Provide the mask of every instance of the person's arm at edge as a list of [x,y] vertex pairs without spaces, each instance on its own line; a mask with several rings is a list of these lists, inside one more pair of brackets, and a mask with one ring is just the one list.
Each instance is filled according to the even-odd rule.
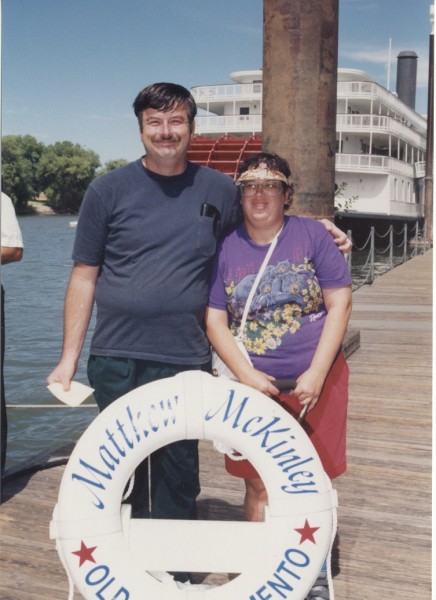
[[59,363],[47,378],[47,383],[61,383],[65,391],[69,391],[71,381],[76,373],[79,359],[88,328],[93,308],[96,284],[100,268],[79,263],[75,263],[72,270],[66,294],[64,308],[64,338],[62,352]]
[[23,254],[23,247],[15,247],[5,246],[1,245],[1,264],[3,265],[11,263],[21,261]]
[[206,329],[207,336],[211,344],[220,357],[238,378],[238,381],[256,389],[269,396],[278,395],[279,391],[272,383],[274,378],[264,373],[253,368],[247,361],[236,344],[235,339],[228,326],[226,311],[210,307],[207,307],[205,315]]
[[344,338],[352,308],[352,295],[351,286],[345,286],[340,288],[323,289],[324,302],[327,310],[327,314],[323,329],[314,355],[309,368],[297,380],[297,386],[294,393],[302,405],[309,404],[309,411],[316,405],[325,380],[332,365]]

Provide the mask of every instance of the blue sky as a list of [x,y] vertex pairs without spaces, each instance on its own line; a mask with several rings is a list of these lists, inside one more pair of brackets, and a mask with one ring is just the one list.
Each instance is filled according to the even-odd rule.
[[[138,91],[149,84],[158,81],[173,81],[189,87],[230,82],[229,72],[262,68],[262,0],[76,0],[2,0],[2,134],[29,134],[46,144],[68,140],[94,150],[103,162],[117,158],[136,159],[142,152],[136,121],[131,106]],[[424,115],[427,110],[427,94],[430,0],[339,0],[339,66],[365,70],[382,84],[387,85],[389,39],[392,39],[390,89],[395,90],[396,61],[399,51],[412,50],[419,54],[416,110]]]

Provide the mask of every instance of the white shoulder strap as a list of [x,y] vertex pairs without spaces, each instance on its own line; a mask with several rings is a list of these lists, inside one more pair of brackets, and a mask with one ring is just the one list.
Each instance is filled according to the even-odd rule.
[[251,304],[253,298],[262,276],[269,261],[277,243],[278,238],[283,229],[283,225],[275,236],[271,243],[263,262],[256,277],[247,299],[244,310],[239,331],[236,337],[241,338],[244,331],[245,326],[248,314]]

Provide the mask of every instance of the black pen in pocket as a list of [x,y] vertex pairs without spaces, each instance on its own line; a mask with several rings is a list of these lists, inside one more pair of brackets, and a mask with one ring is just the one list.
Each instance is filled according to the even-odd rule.
[[201,209],[200,215],[213,219],[213,225],[215,234],[216,234],[220,219],[220,211],[213,205],[207,203],[203,203]]

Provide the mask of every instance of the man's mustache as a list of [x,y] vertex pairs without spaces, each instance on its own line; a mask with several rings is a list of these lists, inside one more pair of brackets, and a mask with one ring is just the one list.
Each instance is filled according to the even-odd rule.
[[170,136],[158,135],[155,139],[156,142],[162,142],[160,141],[167,142],[177,142],[181,139],[177,136],[171,135]]

